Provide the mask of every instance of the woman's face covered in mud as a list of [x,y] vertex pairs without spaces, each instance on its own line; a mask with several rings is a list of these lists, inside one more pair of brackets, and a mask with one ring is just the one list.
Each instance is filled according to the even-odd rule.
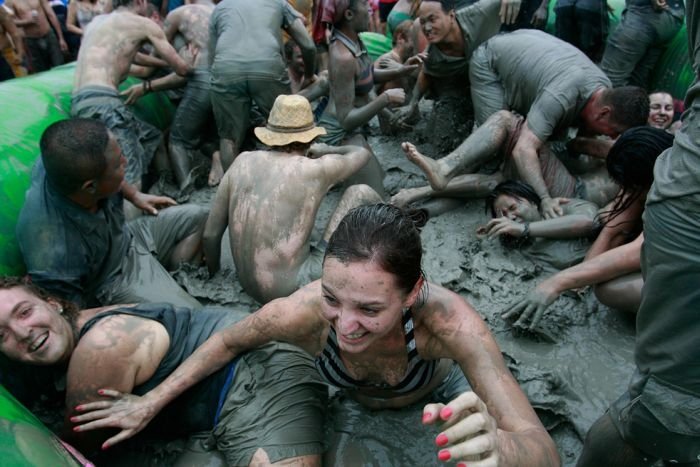
[[527,200],[509,195],[501,194],[496,199],[494,203],[494,209],[497,215],[506,217],[514,221],[522,223],[529,222],[534,222],[542,219],[537,206],[531,202]]
[[332,324],[337,334],[339,347],[346,353],[361,353],[386,336],[400,324],[403,308],[411,306],[416,297],[410,297],[397,287],[396,278],[373,261],[358,261],[344,262],[332,257],[327,257],[324,263],[322,282],[322,311],[325,318]]

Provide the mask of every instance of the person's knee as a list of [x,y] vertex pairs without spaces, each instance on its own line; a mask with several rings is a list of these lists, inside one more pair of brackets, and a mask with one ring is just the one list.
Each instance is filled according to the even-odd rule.
[[377,203],[383,202],[381,196],[372,188],[368,185],[364,184],[359,184],[355,185],[352,185],[347,188],[345,194],[349,199],[356,200],[364,204]]

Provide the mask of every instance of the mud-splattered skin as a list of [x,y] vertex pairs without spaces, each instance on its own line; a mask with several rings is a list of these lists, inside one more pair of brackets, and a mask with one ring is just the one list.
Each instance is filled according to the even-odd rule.
[[82,45],[77,61],[74,85],[76,91],[85,86],[93,85],[110,87],[116,89],[120,82],[126,78],[131,64],[139,49],[144,43],[149,42],[153,45],[157,53],[180,75],[185,75],[191,72],[190,66],[178,56],[176,51],[168,42],[162,29],[154,22],[140,15],[145,8],[145,0],[135,0],[131,8],[121,7],[107,15],[101,15],[93,19],[82,40]]
[[164,24],[165,35],[172,44],[175,35],[179,33],[183,36],[187,44],[190,44],[198,50],[195,66],[208,66],[209,60],[209,21],[214,5],[202,4],[189,4],[178,8],[170,12],[166,18]]
[[288,295],[297,288],[297,275],[302,264],[309,257],[309,239],[320,203],[329,189],[361,168],[369,158],[369,152],[362,148],[353,146],[333,147],[318,144],[311,151],[320,150],[321,157],[313,159],[303,154],[272,151],[258,151],[242,153],[223,177],[211,210],[204,234],[204,247],[210,272],[218,271],[221,236],[228,225],[232,253],[241,283],[248,294],[263,303],[275,298]]

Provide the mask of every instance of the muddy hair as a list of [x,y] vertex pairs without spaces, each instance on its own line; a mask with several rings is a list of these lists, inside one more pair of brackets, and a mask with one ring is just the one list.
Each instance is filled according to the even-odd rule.
[[628,208],[641,196],[645,196],[654,181],[653,169],[658,156],[664,151],[672,146],[674,139],[673,135],[664,130],[647,126],[640,126],[626,131],[620,136],[611,148],[606,159],[607,169],[611,178],[621,187],[621,191],[611,209],[603,213],[607,218],[608,223]]
[[43,163],[49,183],[64,195],[72,194],[79,190],[84,182],[101,177],[107,166],[107,161],[105,155],[109,140],[109,135],[106,125],[97,119],[73,118],[52,123],[43,133],[39,144]]
[[541,199],[530,185],[521,181],[511,180],[507,180],[497,184],[485,199],[485,212],[490,213],[493,218],[497,217],[497,214],[495,210],[495,202],[498,197],[502,195],[505,195],[529,201],[539,208],[541,204]]
[[424,274],[421,266],[422,256],[422,246],[420,231],[427,221],[427,216],[425,210],[405,210],[393,205],[380,203],[353,208],[342,220],[328,242],[324,259],[334,258],[343,263],[359,261],[373,261],[380,265],[383,270],[394,275],[398,286],[404,293],[409,293]]
[[69,323],[74,331],[76,328],[76,323],[80,309],[74,302],[57,297],[46,290],[32,283],[29,277],[4,276],[6,277],[0,277],[0,290],[6,290],[18,287],[44,301],[52,300],[60,304],[63,310],[61,314]]
[[625,86],[606,90],[602,94],[602,103],[611,107],[611,120],[626,129],[634,127],[646,125],[648,119],[650,106],[648,94],[646,90],[640,87],[634,86]]
[[405,20],[400,23],[392,33],[392,46],[396,46],[397,41],[400,35],[406,38],[410,38],[412,30],[413,24],[413,20]]
[[453,10],[455,9],[455,0],[422,0],[421,4],[422,3],[433,2],[440,3],[442,10],[444,13],[448,13]]

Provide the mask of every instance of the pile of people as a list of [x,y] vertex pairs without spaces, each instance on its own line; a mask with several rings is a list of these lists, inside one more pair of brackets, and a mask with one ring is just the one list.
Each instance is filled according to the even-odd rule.
[[[506,364],[487,323],[461,295],[428,280],[422,270],[421,229],[429,219],[463,203],[454,199],[484,198],[490,218],[472,235],[495,238],[546,265],[552,275],[502,314],[516,328],[535,330],[559,293],[593,284],[600,303],[637,314],[636,372],[628,389],[590,429],[578,462],[579,466],[679,464],[697,465],[700,454],[700,374],[695,343],[700,305],[700,127],[700,83],[689,88],[683,118],[676,123],[671,95],[648,88],[648,72],[623,47],[639,26],[673,29],[684,12],[682,3],[630,1],[622,24],[611,37],[600,67],[574,45],[522,24],[542,25],[548,1],[528,9],[513,0],[430,0],[372,4],[366,0],[287,1],[283,0],[195,0],[179,7],[166,1],[157,8],[145,0],[112,0],[111,5],[77,0],[68,6],[69,30],[81,36],[69,118],[49,125],[39,141],[40,153],[17,225],[17,238],[29,276],[0,278],[0,354],[22,365],[52,367],[65,379],[65,438],[88,455],[136,436],[182,437],[207,432],[198,449],[230,465],[351,463],[337,452],[353,435],[340,421],[326,427],[329,389],[372,409],[415,407],[424,425],[437,425],[436,459],[460,465],[561,465],[556,446]],[[427,178],[427,185],[386,193],[383,165],[366,138],[367,123],[378,116],[381,132],[407,134],[421,115],[421,98],[458,101],[468,127],[458,146],[432,158],[408,140],[400,147]],[[219,272],[225,232],[242,288],[262,306],[252,314],[200,304],[171,275],[184,262]],[[21,59],[20,25],[31,57],[66,45],[46,0],[7,0],[15,11],[14,23],[0,6],[0,22]],[[134,114],[129,105],[149,92],[181,90],[169,137]],[[368,30],[373,10],[392,36],[393,49],[373,61],[359,34]],[[686,7],[691,60],[700,67],[700,14],[693,0]],[[318,242],[311,242],[321,203],[333,187],[343,192]],[[208,207],[184,202],[202,177],[217,193]],[[144,80],[123,91],[118,87],[131,74]],[[157,191],[174,184],[177,201]],[[170,10],[161,25],[153,19],[160,10]]]

